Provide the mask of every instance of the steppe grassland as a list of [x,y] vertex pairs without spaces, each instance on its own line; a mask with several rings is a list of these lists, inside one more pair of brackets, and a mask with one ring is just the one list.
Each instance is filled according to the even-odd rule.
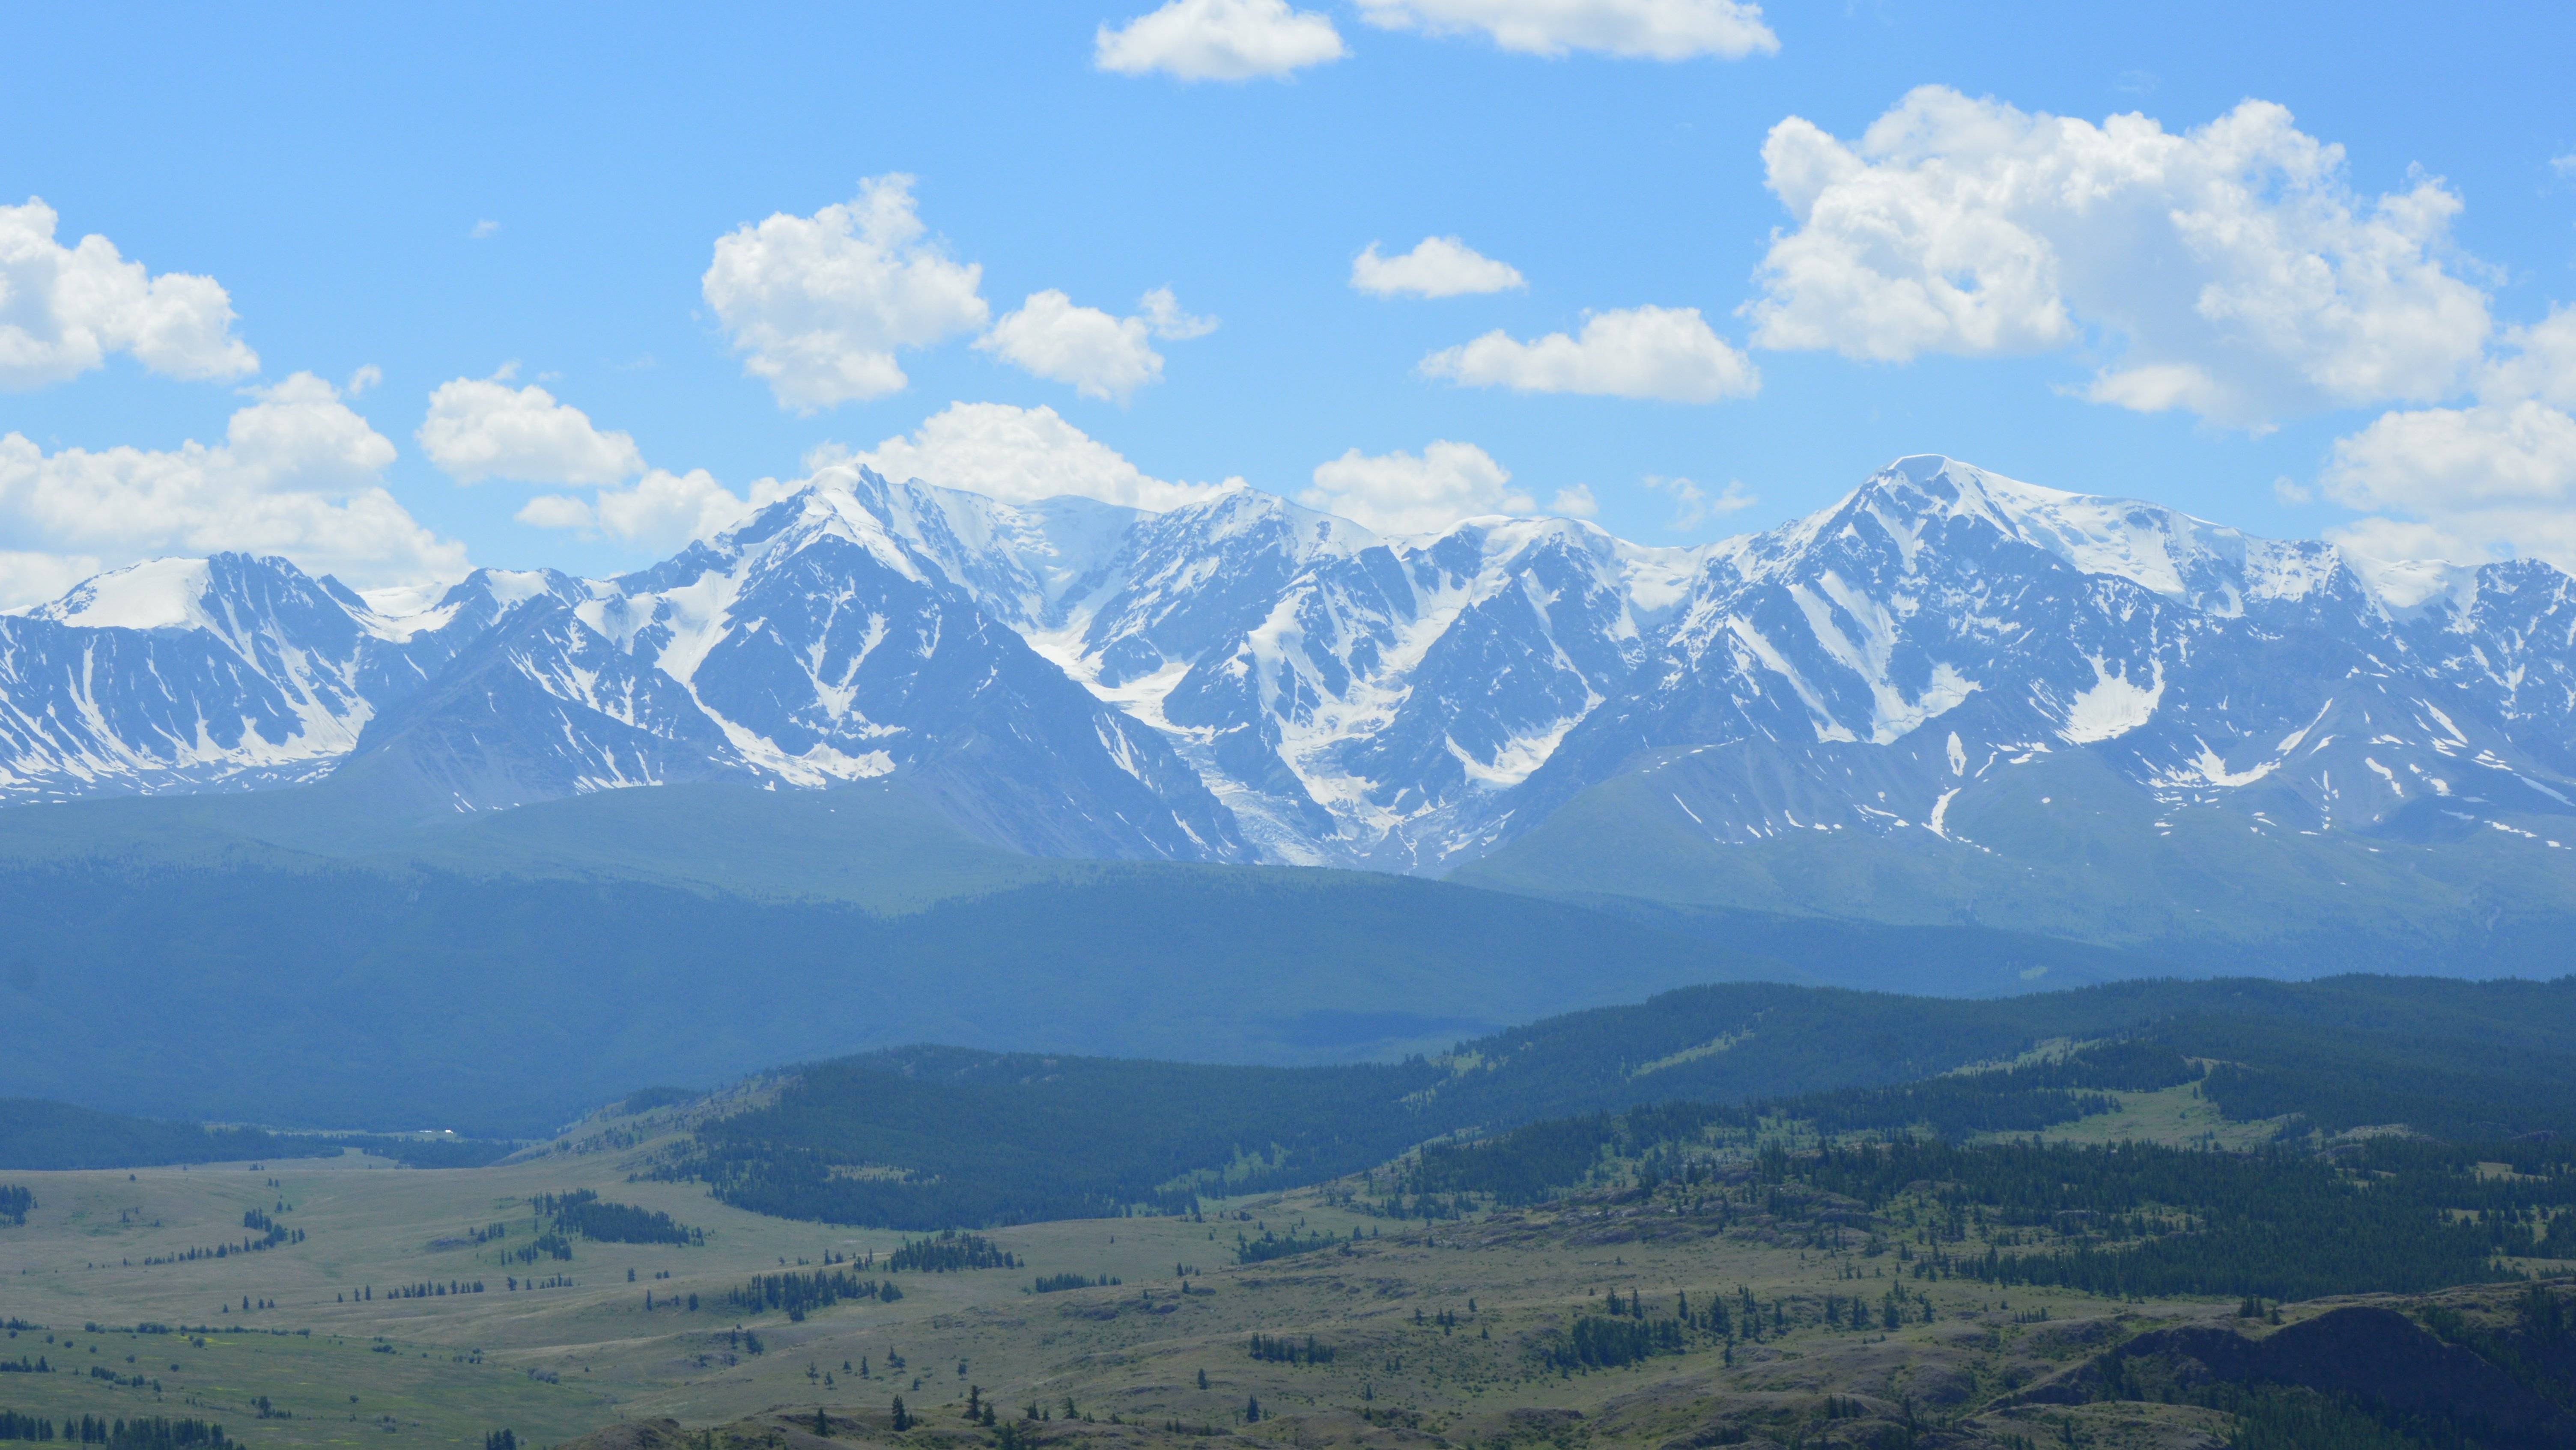
[[[0,1229],[0,1315],[45,1325],[5,1344],[74,1373],[0,1378],[0,1405],[36,1414],[202,1414],[264,1445],[329,1445],[388,1428],[456,1444],[505,1425],[542,1443],[630,1416],[715,1424],[788,1404],[880,1411],[900,1392],[915,1412],[953,1420],[971,1387],[1012,1410],[1033,1402],[1144,1422],[1235,1423],[1253,1396],[1273,1413],[1398,1412],[1438,1421],[1519,1407],[1599,1409],[1613,1399],[1683,1405],[1714,1388],[1793,1395],[1952,1383],[2044,1304],[2058,1321],[2120,1311],[2080,1296],[2016,1291],[2010,1312],[1976,1284],[1926,1284],[1941,1318],[1887,1335],[1795,1331],[1725,1364],[1717,1348],[1571,1376],[1539,1370],[1525,1354],[1526,1334],[1636,1292],[1667,1313],[1674,1294],[1878,1298],[1897,1264],[1688,1231],[1663,1235],[1635,1212],[1580,1207],[1426,1224],[1365,1218],[1311,1190],[1213,1205],[1205,1222],[1142,1218],[1040,1224],[993,1232],[1022,1269],[900,1275],[900,1302],[849,1301],[799,1321],[727,1308],[722,1296],[754,1274],[892,1251],[904,1235],[773,1220],[724,1207],[694,1184],[626,1181],[658,1143],[472,1170],[413,1171],[358,1157],[117,1172],[20,1174],[40,1203],[24,1228]],[[532,1196],[586,1187],[706,1230],[704,1247],[576,1243],[573,1263],[499,1261],[530,1242]],[[1378,1233],[1352,1248],[1233,1268],[1235,1235],[1297,1226],[1338,1235]],[[242,1214],[257,1208],[307,1239],[263,1252],[148,1266],[142,1260],[243,1238]],[[1331,1345],[1328,1365],[1255,1362],[1246,1345],[1253,1330]],[[83,1331],[89,1322],[245,1328],[192,1338]],[[1114,1275],[1120,1286],[1031,1295],[1038,1273]],[[486,1292],[390,1299],[398,1285],[479,1281]],[[158,1393],[88,1377],[91,1366],[160,1381]],[[511,1230],[495,1244],[455,1244],[495,1221]],[[560,1275],[571,1285],[512,1292],[503,1283]],[[735,1329],[758,1333],[767,1352],[751,1356]],[[293,1418],[253,1419],[259,1397]]]
[[2277,1138],[2285,1119],[2227,1120],[2217,1105],[2202,1097],[2198,1083],[2186,1083],[2152,1092],[2119,1091],[2106,1094],[2121,1103],[2121,1111],[2080,1118],[2033,1134],[2021,1133],[1995,1136],[2090,1145],[2124,1141],[2150,1142],[2175,1147],[2213,1146],[2227,1151],[2252,1151]]

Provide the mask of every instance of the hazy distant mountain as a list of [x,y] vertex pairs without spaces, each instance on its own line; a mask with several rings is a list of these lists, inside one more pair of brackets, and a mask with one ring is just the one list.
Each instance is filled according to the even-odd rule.
[[392,615],[279,559],[163,560],[108,574],[0,623],[0,801],[272,787],[334,774],[414,816],[489,810],[614,787],[733,777],[793,789],[882,776],[909,782],[983,839],[1037,854],[1336,864],[1470,875],[1519,888],[1909,920],[1993,922],[2127,944],[2185,936],[2268,909],[2282,933],[2321,923],[2456,945],[2463,929],[2576,905],[2576,607],[2568,575],[2533,561],[2470,566],[2374,563],[2324,543],[2263,541],[2152,505],[2040,489],[1933,456],[1895,462],[1836,506],[1773,531],[1692,549],[1643,548],[1570,520],[1478,518],[1431,537],[1389,538],[1246,488],[1158,515],[1068,497],[1025,507],[843,469],[654,568],[611,581],[481,570],[424,613]]

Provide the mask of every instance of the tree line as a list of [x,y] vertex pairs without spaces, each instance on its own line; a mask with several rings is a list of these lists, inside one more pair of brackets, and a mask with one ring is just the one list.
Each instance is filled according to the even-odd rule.
[[703,1246],[703,1230],[677,1224],[668,1213],[602,1200],[594,1190],[582,1189],[559,1194],[538,1194],[532,1202],[539,1218],[551,1218],[555,1231],[601,1242]]
[[100,1446],[108,1450],[242,1450],[240,1443],[227,1437],[220,1425],[191,1418],[173,1419],[163,1418],[109,1419],[85,1414],[75,1421],[67,1417],[58,1428],[52,1419],[24,1415],[0,1408],[0,1440],[61,1443]]
[[784,1309],[794,1319],[801,1320],[807,1312],[827,1308],[841,1301],[871,1299],[889,1303],[903,1299],[903,1292],[891,1279],[861,1279],[848,1270],[814,1270],[760,1275],[730,1291],[721,1303],[749,1314]]

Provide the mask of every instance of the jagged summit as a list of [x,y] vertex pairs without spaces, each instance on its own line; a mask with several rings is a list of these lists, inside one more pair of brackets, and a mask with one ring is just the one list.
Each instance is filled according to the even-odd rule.
[[2428,808],[2547,850],[2554,835],[2518,813],[2576,797],[2576,620],[2568,577],[2544,564],[2388,565],[2322,543],[2265,540],[2153,504],[2030,485],[1936,454],[1897,459],[1832,506],[1772,530],[1687,549],[1637,546],[1577,520],[1479,517],[1432,535],[1395,538],[1245,487],[1158,514],[1072,497],[1019,504],[837,466],[658,565],[607,581],[543,571],[477,571],[424,608],[384,609],[280,560],[231,555],[133,565],[0,622],[0,800],[278,786],[362,765],[416,810],[481,810],[596,789],[725,775],[805,788],[886,776],[915,783],[986,838],[1045,853],[1277,860],[1439,871],[1482,856],[1622,781],[1671,779],[1655,808],[1700,840],[1746,845],[1836,830],[1982,852],[2017,781],[2081,758],[2160,840],[2178,808],[2243,811],[2253,831],[2378,831]]

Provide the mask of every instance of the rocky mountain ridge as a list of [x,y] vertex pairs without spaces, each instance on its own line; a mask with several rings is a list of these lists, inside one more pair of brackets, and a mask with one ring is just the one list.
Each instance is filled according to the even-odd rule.
[[2576,708],[2576,581],[2544,563],[2382,564],[2322,543],[2266,541],[2146,503],[2062,493],[1929,455],[1896,461],[1835,506],[1771,531],[1689,549],[1639,547],[1569,519],[1473,518],[1431,537],[1392,538],[1247,488],[1158,515],[1073,497],[1022,506],[843,467],[654,567],[615,579],[479,570],[425,611],[397,614],[278,558],[161,560],[110,573],[0,622],[0,803],[283,786],[340,774],[419,816],[495,809],[603,789],[735,776],[795,789],[887,776],[908,779],[979,836],[1037,854],[1354,865],[1437,873],[1485,855],[1609,782],[1719,846],[1848,832],[1990,855],[2001,837],[1966,824],[2057,804],[2011,787],[2076,762],[2142,833],[2171,834],[2177,812],[2219,811],[2252,833],[2427,837],[2493,831],[2544,853],[2575,837]]

